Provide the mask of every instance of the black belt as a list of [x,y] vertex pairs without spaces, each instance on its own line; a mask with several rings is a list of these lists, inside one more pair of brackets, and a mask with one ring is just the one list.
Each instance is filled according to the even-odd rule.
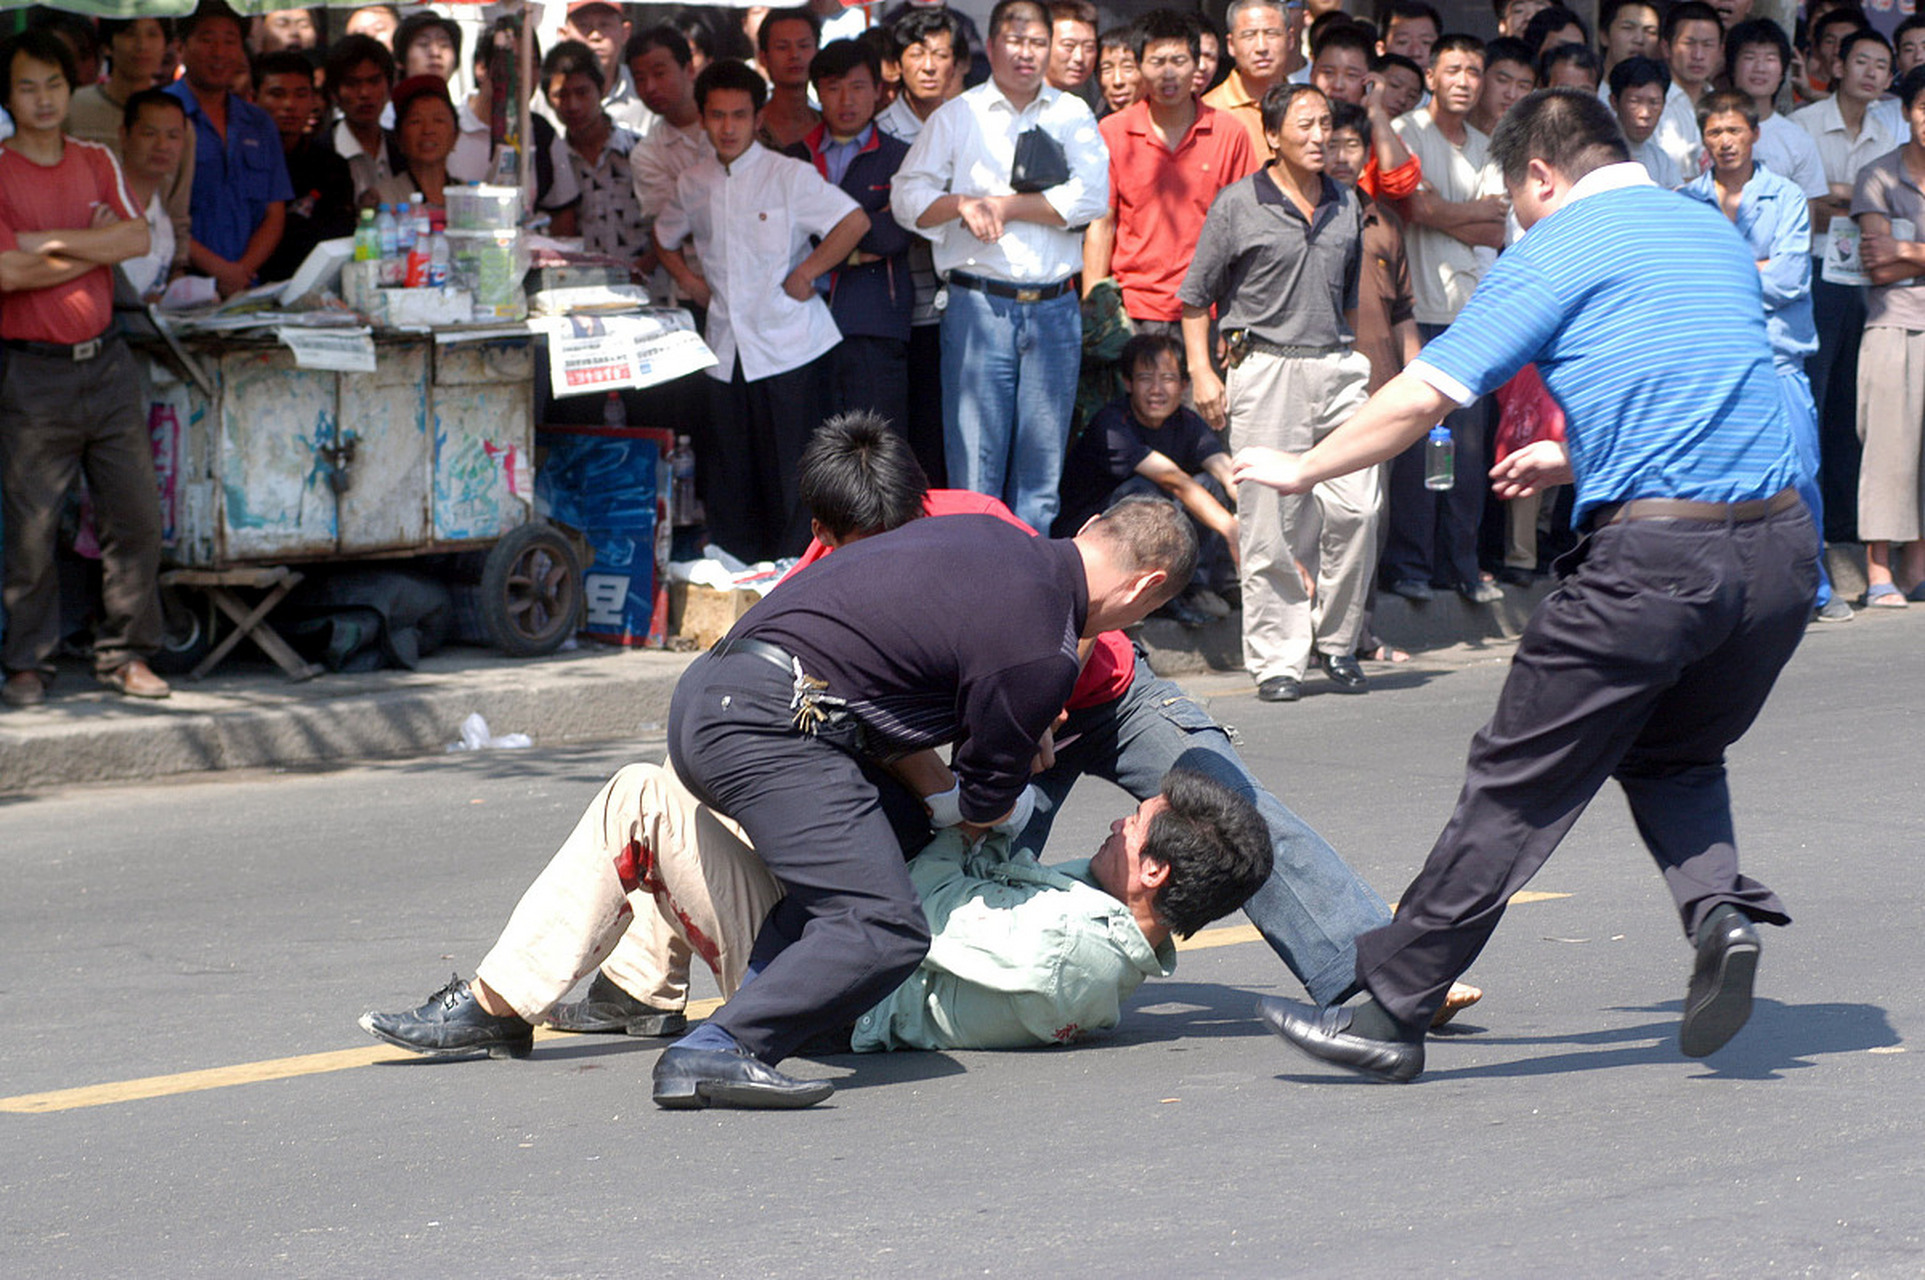
[[105,333],[96,338],[79,344],[65,344],[9,339],[4,344],[7,349],[37,356],[79,363],[91,360],[106,352],[118,338],[117,334]]
[[720,658],[735,653],[748,654],[762,659],[776,666],[786,675],[794,676],[794,659],[787,651],[771,643],[752,638],[733,638],[725,637],[709,650],[710,656]]
[[1073,276],[1049,285],[1022,285],[976,276],[960,271],[952,271],[947,278],[949,284],[1024,303],[1033,303],[1051,300],[1071,291],[1074,286]]
[[1680,520],[1739,524],[1755,522],[1790,509],[1800,501],[1795,488],[1788,487],[1768,498],[1725,503],[1666,498],[1641,498],[1595,508],[1589,519],[1590,528],[1595,529],[1611,524],[1642,520]]

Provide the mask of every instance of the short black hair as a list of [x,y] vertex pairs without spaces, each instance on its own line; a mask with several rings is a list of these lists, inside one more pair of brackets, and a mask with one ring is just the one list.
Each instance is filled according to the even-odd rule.
[[767,103],[768,85],[761,75],[746,63],[731,59],[720,59],[709,64],[696,78],[694,92],[698,110],[705,111],[708,95],[715,90],[734,90],[749,93],[755,111],[760,112]]
[[122,111],[122,129],[132,129],[138,122],[141,110],[147,107],[161,107],[177,111],[185,118],[185,105],[178,97],[158,88],[149,88],[131,94]]
[[256,56],[252,61],[251,72],[253,85],[258,90],[268,77],[275,75],[304,75],[313,84],[315,66],[305,51],[285,48]]
[[226,20],[232,22],[244,39],[248,32],[248,22],[241,15],[221,0],[201,0],[190,14],[176,19],[176,30],[180,39],[187,40],[203,23],[214,20]]
[[1118,357],[1118,367],[1126,380],[1133,376],[1140,364],[1154,361],[1159,355],[1168,354],[1173,358],[1179,372],[1187,378],[1184,347],[1180,339],[1171,334],[1151,332],[1134,334],[1124,345]]
[[345,36],[330,46],[325,64],[325,80],[331,96],[334,88],[356,67],[365,62],[374,62],[391,90],[396,82],[397,66],[395,56],[379,40],[365,34],[356,33]]
[[1674,41],[1678,30],[1684,23],[1692,21],[1710,22],[1718,28],[1721,34],[1723,30],[1722,20],[1716,9],[1701,0],[1685,0],[1670,9],[1663,17],[1662,35],[1667,47]]
[[1185,769],[1173,769],[1163,776],[1159,792],[1169,805],[1151,818],[1140,855],[1167,867],[1168,875],[1153,903],[1154,915],[1176,936],[1183,939],[1243,906],[1272,875],[1274,853],[1268,826],[1250,799],[1216,779]]
[[27,28],[0,45],[0,106],[11,97],[12,65],[18,55],[23,54],[36,61],[58,67],[71,92],[78,89],[76,63],[72,49],[63,39],[44,28]]
[[1595,94],[1572,88],[1538,89],[1511,107],[1495,129],[1489,147],[1489,159],[1498,166],[1508,187],[1524,181],[1530,160],[1540,160],[1573,182],[1603,165],[1629,162],[1629,149],[1614,114]]
[[1129,51],[1135,59],[1137,46],[1135,23],[1108,28],[1098,36],[1099,55],[1110,50],[1119,49]]
[[1841,62],[1849,58],[1852,51],[1857,45],[1868,42],[1876,43],[1890,56],[1895,56],[1892,44],[1885,36],[1874,28],[1866,27],[1854,31],[1842,38],[1838,47],[1837,56]]
[[1486,72],[1498,62],[1512,62],[1523,66],[1536,74],[1538,61],[1530,45],[1524,40],[1514,37],[1497,37],[1486,44],[1484,52]]
[[1436,8],[1422,0],[1392,0],[1378,9],[1377,24],[1379,30],[1387,36],[1392,20],[1429,20],[1441,38],[1445,30],[1440,13]]
[[1604,0],[1598,10],[1599,37],[1601,42],[1603,38],[1602,33],[1610,27],[1620,12],[1627,8],[1642,8],[1650,10],[1657,15],[1661,26],[1665,10],[1662,0]]
[[815,520],[837,541],[890,531],[922,516],[929,483],[907,441],[879,414],[863,409],[836,415],[823,422],[811,436],[798,465],[798,495]]
[[691,51],[701,53],[706,62],[715,59],[718,55],[716,29],[698,10],[686,9],[679,11],[661,25],[672,29],[681,35]]
[[1701,134],[1711,116],[1728,113],[1736,113],[1742,116],[1755,131],[1759,125],[1758,111],[1750,96],[1735,90],[1718,90],[1705,94],[1700,101],[1695,112],[1698,127]]
[[1925,13],[1915,13],[1898,24],[1892,32],[1892,41],[1895,46],[1908,34],[1917,30],[1925,29]]
[[1743,50],[1755,46],[1767,46],[1777,51],[1781,64],[1781,88],[1784,76],[1789,74],[1792,56],[1791,44],[1783,28],[1769,18],[1751,18],[1737,24],[1725,35],[1725,56],[1727,64],[1734,63]]
[[693,56],[690,41],[678,27],[663,22],[630,36],[624,47],[621,61],[628,66],[652,49],[659,48],[667,50],[678,65],[685,68],[691,65]]
[[912,8],[893,24],[891,31],[898,60],[907,48],[921,43],[931,34],[948,32],[957,62],[968,63],[970,55],[966,30],[959,16],[945,7]]
[[1409,71],[1421,81],[1425,78],[1425,69],[1406,55],[1393,52],[1387,52],[1376,56],[1372,64],[1372,71],[1380,74],[1387,69],[1396,68]]
[[1201,29],[1193,16],[1165,8],[1158,8],[1142,15],[1134,25],[1132,51],[1140,63],[1149,44],[1163,42],[1183,42],[1189,50],[1193,58],[1199,58],[1201,51]]
[[1313,84],[1284,81],[1272,86],[1266,91],[1260,105],[1260,118],[1266,135],[1280,131],[1282,123],[1296,97],[1306,94],[1314,94],[1328,102],[1327,96]]
[[1672,81],[1669,68],[1661,61],[1642,55],[1634,55],[1620,61],[1609,74],[1609,92],[1613,103],[1630,90],[1648,85],[1657,85],[1667,95]]
[[1332,131],[1349,130],[1357,134],[1368,153],[1373,146],[1373,130],[1369,114],[1364,108],[1353,103],[1332,101]]
[[1552,4],[1533,15],[1521,37],[1525,44],[1532,49],[1534,56],[1541,56],[1544,43],[1553,33],[1575,25],[1583,34],[1583,41],[1588,44],[1591,35],[1581,18],[1572,10],[1560,4]]
[[756,42],[758,53],[767,54],[774,24],[784,21],[798,21],[806,23],[810,29],[813,42],[819,45],[821,34],[821,20],[808,6],[796,6],[770,9],[757,31]]
[[1105,543],[1131,571],[1163,570],[1167,578],[1158,603],[1166,602],[1187,587],[1195,571],[1198,553],[1197,538],[1190,516],[1172,501],[1160,497],[1127,496],[1109,507],[1089,526],[1088,536]]
[[549,85],[556,76],[583,75],[591,79],[599,93],[605,92],[607,85],[599,61],[593,50],[584,42],[566,39],[553,47],[542,60],[539,68],[540,86],[545,97]]
[[393,35],[393,55],[397,63],[405,65],[408,50],[413,42],[429,29],[440,28],[451,41],[456,66],[460,65],[463,40],[461,29],[454,21],[431,11],[425,10],[411,14],[402,20]]
[[881,69],[879,56],[870,46],[853,39],[838,39],[827,44],[814,55],[808,69],[810,83],[817,86],[824,79],[846,76],[859,67],[866,67],[877,86],[881,86]]
[[1482,60],[1486,57],[1487,46],[1479,37],[1465,33],[1450,33],[1440,37],[1432,47],[1431,52],[1433,63],[1445,53],[1456,52],[1475,54]]
[[1346,20],[1327,25],[1311,43],[1313,62],[1330,48],[1350,49],[1361,54],[1367,66],[1375,56],[1375,37],[1369,29],[1354,21]]
[[1047,29],[1053,29],[1053,21],[1048,6],[1041,0],[998,0],[991,11],[987,27],[987,39],[995,39],[1016,16],[1014,11],[1021,9],[1031,10],[1030,20],[1038,21]]
[[1825,29],[1833,25],[1848,25],[1856,29],[1870,28],[1870,20],[1862,8],[1855,4],[1842,4],[1828,10],[1809,22],[1807,34],[1810,47],[1815,49]]
[[[101,18],[98,23],[99,43],[110,50],[112,42],[121,34],[133,28],[142,17],[132,18]],[[157,21],[164,35],[170,40],[176,35],[176,25],[173,19],[168,17],[150,17],[145,20]]]
[[1901,77],[1895,88],[1895,93],[1904,110],[1908,112],[1912,109],[1921,93],[1925,93],[1925,63],[1912,68]]
[[879,76],[882,75],[881,67],[897,61],[893,35],[888,29],[880,26],[869,26],[859,33],[854,40],[872,52],[876,58]]
[[1594,48],[1587,44],[1565,43],[1547,50],[1540,59],[1538,70],[1540,82],[1547,82],[1557,65],[1569,63],[1588,73],[1594,86],[1602,77],[1602,61]]

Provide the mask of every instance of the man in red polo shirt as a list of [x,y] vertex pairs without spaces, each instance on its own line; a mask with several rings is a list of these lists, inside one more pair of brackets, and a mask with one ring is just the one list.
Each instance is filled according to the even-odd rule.
[[1143,16],[1134,36],[1146,96],[1104,119],[1099,126],[1110,155],[1110,211],[1085,234],[1084,292],[1112,275],[1121,284],[1124,308],[1140,332],[1161,330],[1179,336],[1182,306],[1175,295],[1212,202],[1221,190],[1253,172],[1261,164],[1246,133],[1232,118],[1201,102],[1194,92],[1195,69],[1200,50],[1200,28],[1192,17],[1161,8]]
[[0,96],[15,121],[16,132],[0,149],[0,334],[8,356],[0,394],[0,492],[4,497],[6,638],[0,657],[8,673],[0,698],[13,707],[40,703],[53,673],[51,658],[59,637],[59,600],[54,550],[62,503],[77,474],[84,474],[92,495],[105,575],[95,661],[101,681],[133,697],[165,697],[170,690],[142,661],[161,641],[157,580],[162,530],[155,475],[134,359],[112,328],[112,265],[148,252],[148,227],[109,149],[62,135],[76,72],[68,47],[48,31],[28,31],[0,46]]

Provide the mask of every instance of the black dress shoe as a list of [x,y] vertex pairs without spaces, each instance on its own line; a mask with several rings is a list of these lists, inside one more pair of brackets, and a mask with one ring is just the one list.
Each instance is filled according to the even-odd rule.
[[1498,569],[1496,575],[1497,581],[1503,584],[1525,589],[1533,588],[1538,583],[1538,574],[1533,570],[1508,565]]
[[664,1051],[653,1070],[653,1101],[664,1109],[697,1109],[712,1106],[757,1109],[796,1109],[810,1107],[828,1098],[835,1091],[831,1082],[798,1080],[776,1071],[745,1051],[671,1047]]
[[580,1033],[621,1033],[636,1037],[661,1037],[679,1034],[686,1029],[686,1016],[682,1011],[657,1009],[638,1000],[598,971],[584,999],[578,1001],[556,1005],[543,1020],[557,1029]]
[[1257,696],[1260,701],[1269,702],[1295,702],[1301,698],[1302,688],[1300,680],[1290,676],[1276,676],[1261,681],[1257,688]]
[[1337,692],[1349,694],[1368,693],[1368,679],[1355,657],[1347,654],[1319,654],[1319,663]]
[[1697,941],[1697,956],[1689,986],[1679,1033],[1680,1050],[1688,1057],[1703,1058],[1724,1046],[1748,1020],[1761,943],[1751,921],[1737,909],[1727,907],[1708,919]]
[[1401,579],[1391,583],[1388,589],[1394,594],[1415,602],[1425,602],[1434,598],[1434,591],[1428,583],[1418,579]]
[[533,1026],[519,1017],[497,1017],[482,1010],[467,982],[455,974],[449,983],[416,1009],[400,1013],[367,1012],[359,1020],[359,1025],[377,1038],[423,1056],[438,1058],[459,1057],[484,1052],[491,1058],[525,1058],[532,1052]]
[[1423,1040],[1395,1041],[1371,1039],[1349,1032],[1351,1010],[1341,1006],[1322,1009],[1292,1001],[1264,997],[1258,1001],[1258,1014],[1274,1033],[1312,1057],[1379,1080],[1402,1083],[1414,1078],[1423,1070],[1425,1055]]

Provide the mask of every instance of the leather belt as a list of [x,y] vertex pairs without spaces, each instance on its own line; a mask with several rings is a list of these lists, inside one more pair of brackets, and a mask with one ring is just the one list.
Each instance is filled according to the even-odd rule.
[[1073,276],[1049,285],[1021,285],[986,278],[959,271],[950,271],[947,282],[952,285],[1014,300],[1021,303],[1033,303],[1051,300],[1071,291],[1074,285]]
[[1253,335],[1249,340],[1249,353],[1294,358],[1315,358],[1348,353],[1351,349],[1347,344],[1338,344],[1317,346],[1274,343]]
[[108,349],[115,335],[105,334],[96,338],[79,344],[65,344],[13,339],[6,340],[4,344],[7,349],[37,356],[80,363],[94,359]]
[[786,675],[794,676],[794,658],[777,645],[754,638],[735,638],[725,637],[709,650],[710,657],[720,658],[735,653],[751,655],[762,659],[777,667]]
[[1642,520],[1680,520],[1725,523],[1751,523],[1786,511],[1800,501],[1796,490],[1789,487],[1767,498],[1727,503],[1665,498],[1641,498],[1615,504],[1607,504],[1594,509],[1589,522],[1593,530],[1611,524]]

